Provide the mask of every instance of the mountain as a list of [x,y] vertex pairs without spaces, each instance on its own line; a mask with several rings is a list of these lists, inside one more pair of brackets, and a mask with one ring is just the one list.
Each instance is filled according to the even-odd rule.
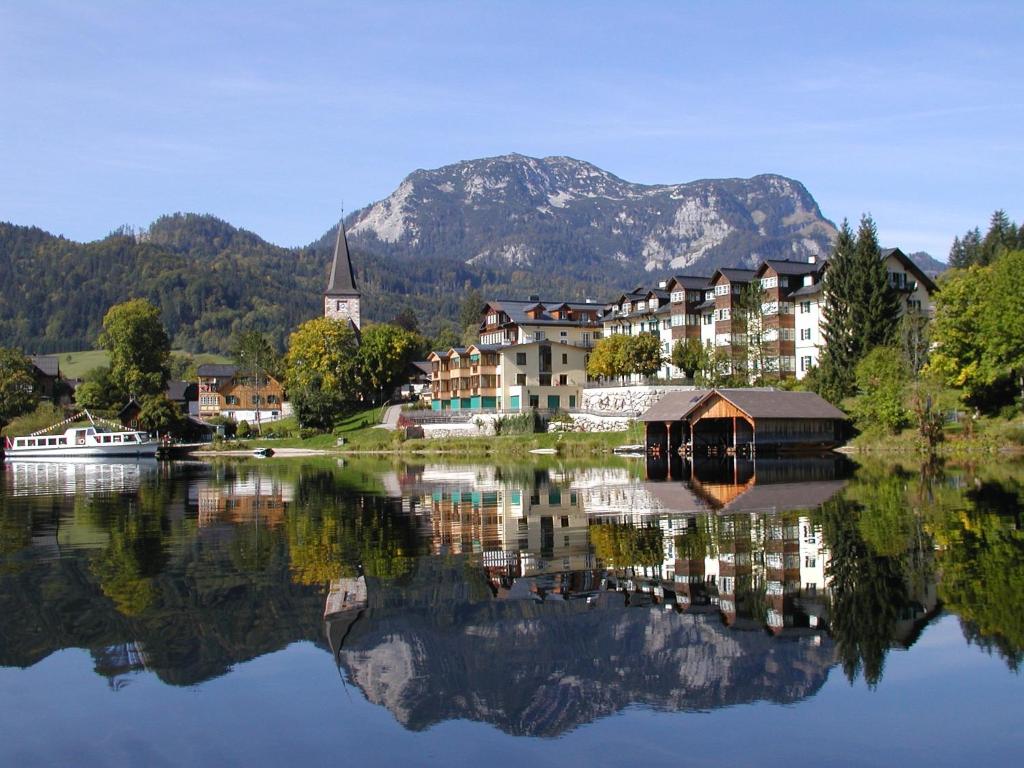
[[836,231],[801,183],[775,174],[743,179],[704,180],[672,185],[645,185],[627,182],[589,163],[566,157],[533,158],[515,154],[465,162],[410,174],[389,197],[354,213],[347,221],[349,240],[376,254],[404,254],[408,259],[445,258],[506,273],[563,273],[568,270],[576,276],[599,271],[629,283],[651,272],[684,271],[709,274],[717,266],[752,265],[765,258],[797,258],[827,255]]
[[[350,215],[346,222],[357,281],[363,293],[364,319],[389,322],[406,307],[416,312],[423,330],[430,335],[457,318],[461,301],[472,288],[483,296],[514,297],[536,293],[548,297],[606,300],[625,289],[672,273],[709,274],[719,265],[752,265],[763,258],[800,258],[827,255],[835,229],[800,182],[774,175],[662,185],[635,185],[585,162],[563,157],[539,159],[512,154],[413,172],[391,196]],[[175,346],[192,351],[227,352],[236,333],[251,328],[269,334],[280,348],[295,325],[319,314],[337,227],[306,247],[285,249],[212,216],[179,213],[162,217],[141,231],[122,230],[91,243],[79,243],[30,227],[0,223],[0,345],[14,345],[34,353],[93,348],[109,306],[136,296],[156,303]]]
[[949,268],[947,263],[937,260],[928,253],[923,251],[908,254],[908,257],[930,277],[934,278]]

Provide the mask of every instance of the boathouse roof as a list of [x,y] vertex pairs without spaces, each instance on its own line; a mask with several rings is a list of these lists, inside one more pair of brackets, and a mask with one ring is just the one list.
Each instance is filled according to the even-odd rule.
[[695,390],[668,393],[639,418],[644,422],[685,420],[693,410],[710,398],[717,396],[729,402],[752,419],[771,419],[775,418],[796,419],[831,419],[848,420],[846,414],[813,392],[797,392],[760,388],[737,388],[733,389]]

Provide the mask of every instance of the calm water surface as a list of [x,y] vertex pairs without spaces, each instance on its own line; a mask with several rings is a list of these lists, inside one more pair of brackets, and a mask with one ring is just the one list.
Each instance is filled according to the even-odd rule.
[[1024,466],[1008,463],[968,468],[860,467],[832,458],[649,466],[641,464],[423,465],[325,460],[190,464],[7,464],[0,478],[0,765],[523,765],[922,765],[1018,765],[1024,746],[1020,723],[1024,645]]

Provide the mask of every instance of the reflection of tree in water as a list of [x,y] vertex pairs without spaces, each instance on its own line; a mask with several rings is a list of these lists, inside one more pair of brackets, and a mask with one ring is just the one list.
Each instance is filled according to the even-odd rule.
[[967,509],[946,512],[936,526],[936,536],[942,545],[939,557],[941,572],[939,591],[948,608],[959,615],[965,639],[990,652],[996,651],[1012,670],[1017,670],[1024,659],[1024,531],[1021,524],[1022,490],[1017,481],[1001,483],[980,482],[978,487],[966,494]]
[[296,501],[289,510],[286,525],[293,578],[298,584],[325,584],[341,576],[353,576],[361,571],[365,575],[385,579],[397,579],[407,575],[422,544],[412,516],[402,514],[399,501],[381,496],[339,492],[330,473],[322,472],[303,477],[299,485]]
[[601,522],[590,526],[589,531],[590,541],[597,559],[603,566],[614,568],[659,566],[663,561],[663,532],[659,526],[641,526],[611,522]]
[[128,505],[116,497],[99,497],[92,500],[85,514],[109,534],[108,545],[91,560],[91,570],[99,581],[103,593],[114,602],[120,612],[127,616],[137,616],[150,606],[156,593],[154,578],[162,572],[169,558],[166,542],[169,532],[165,514],[171,488],[157,483],[149,483],[141,486],[138,494]]
[[875,687],[882,677],[885,655],[894,636],[896,626],[909,599],[901,564],[898,558],[876,554],[865,541],[858,526],[860,509],[840,496],[826,503],[821,510],[823,536],[832,553],[826,572],[830,580],[830,630],[847,677],[852,683],[860,671],[870,687]]

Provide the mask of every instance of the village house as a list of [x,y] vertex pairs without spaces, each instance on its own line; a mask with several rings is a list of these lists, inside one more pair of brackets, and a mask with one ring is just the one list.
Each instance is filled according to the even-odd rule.
[[223,416],[239,422],[247,420],[250,424],[280,420],[291,413],[290,405],[284,401],[284,391],[280,381],[263,371],[257,379],[248,372],[241,371],[234,364],[203,364],[198,367],[199,414],[202,419]]
[[672,340],[670,294],[667,288],[667,281],[661,281],[656,288],[645,290],[642,286],[622,295],[606,308],[602,321],[605,336],[616,335],[638,335],[646,333],[659,338],[664,365],[658,374],[669,379],[673,373],[670,363]]
[[601,338],[600,305],[588,302],[567,302],[561,301],[541,302],[537,296],[532,296],[526,301],[495,300],[487,302],[483,310],[479,332],[479,340],[481,344],[500,346],[545,341],[551,341],[590,349]]
[[528,408],[554,410],[575,408],[580,400],[581,389],[586,381],[587,348],[572,344],[544,340],[512,345],[480,344],[432,352],[428,359],[432,366],[431,404],[434,411],[457,410],[499,410],[518,411]]

